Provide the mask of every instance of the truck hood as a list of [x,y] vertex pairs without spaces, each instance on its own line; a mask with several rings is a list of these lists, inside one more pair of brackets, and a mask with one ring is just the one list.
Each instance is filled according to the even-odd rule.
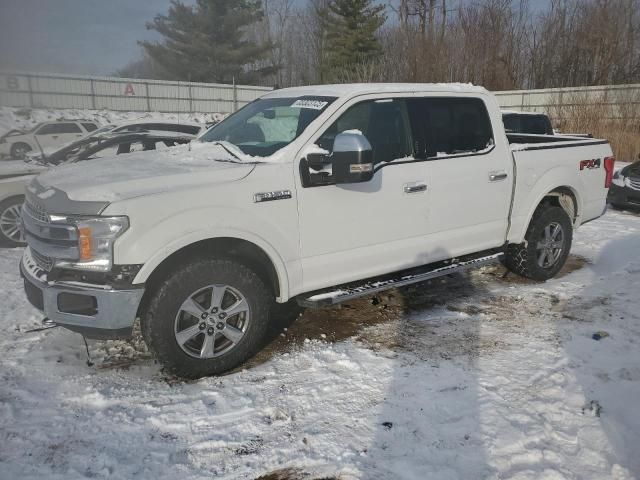
[[55,167],[37,177],[30,187],[31,192],[41,199],[53,197],[57,191],[64,192],[69,200],[81,202],[110,202],[182,188],[236,181],[248,175],[255,166],[255,159],[248,158],[238,151],[238,158],[229,153],[228,149],[216,144],[196,143],[160,150],[126,154],[114,157],[91,160]]

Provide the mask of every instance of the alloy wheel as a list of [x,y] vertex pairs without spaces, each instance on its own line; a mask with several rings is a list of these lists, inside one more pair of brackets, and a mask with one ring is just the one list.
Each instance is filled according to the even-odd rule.
[[537,243],[536,247],[537,257],[537,262],[540,267],[548,269],[554,266],[558,261],[561,256],[564,249],[565,237],[563,228],[558,222],[553,222],[546,226],[541,235],[540,239]]
[[5,237],[17,243],[24,243],[25,240],[21,226],[21,204],[13,204],[0,213],[0,230]]
[[174,327],[175,340],[182,350],[190,356],[199,359],[208,359],[217,357],[230,351],[240,342],[248,328],[251,318],[251,313],[248,301],[240,291],[228,285],[215,284],[209,285],[194,292],[182,303],[175,318]]

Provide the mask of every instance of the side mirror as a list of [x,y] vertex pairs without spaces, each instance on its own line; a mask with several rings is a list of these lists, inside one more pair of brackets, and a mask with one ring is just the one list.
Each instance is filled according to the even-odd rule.
[[371,145],[365,136],[359,133],[344,132],[337,135],[334,141],[332,159],[332,173],[335,184],[355,183],[366,182],[372,179],[374,174],[373,163],[373,153]]

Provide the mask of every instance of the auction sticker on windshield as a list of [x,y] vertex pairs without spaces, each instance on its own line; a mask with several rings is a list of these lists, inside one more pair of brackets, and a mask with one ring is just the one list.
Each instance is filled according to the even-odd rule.
[[329,102],[317,100],[303,99],[299,99],[294,102],[290,107],[297,108],[305,108],[309,109],[322,110]]

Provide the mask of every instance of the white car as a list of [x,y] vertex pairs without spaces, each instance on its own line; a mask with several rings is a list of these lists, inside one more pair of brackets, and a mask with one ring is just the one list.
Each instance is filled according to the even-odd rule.
[[207,131],[198,142],[161,152],[139,152],[129,156],[55,168],[33,179],[27,188],[23,217],[27,244],[20,267],[28,300],[56,324],[91,337],[129,336],[138,317],[146,344],[166,368],[188,378],[214,374],[237,367],[259,349],[264,341],[273,305],[294,299],[307,308],[331,305],[388,288],[414,283],[501,259],[512,272],[540,282],[555,276],[567,260],[576,228],[603,215],[615,162],[608,141],[547,135],[506,135],[496,97],[482,88],[459,84],[359,84],[311,86],[276,90],[256,100]]
[[51,149],[76,140],[98,129],[98,127],[95,122],[80,120],[75,121],[64,121],[46,122],[38,124],[28,132],[23,132],[15,130],[11,131],[0,137],[0,156],[8,156],[14,159],[24,159],[28,153],[32,151],[39,152],[44,152]]

